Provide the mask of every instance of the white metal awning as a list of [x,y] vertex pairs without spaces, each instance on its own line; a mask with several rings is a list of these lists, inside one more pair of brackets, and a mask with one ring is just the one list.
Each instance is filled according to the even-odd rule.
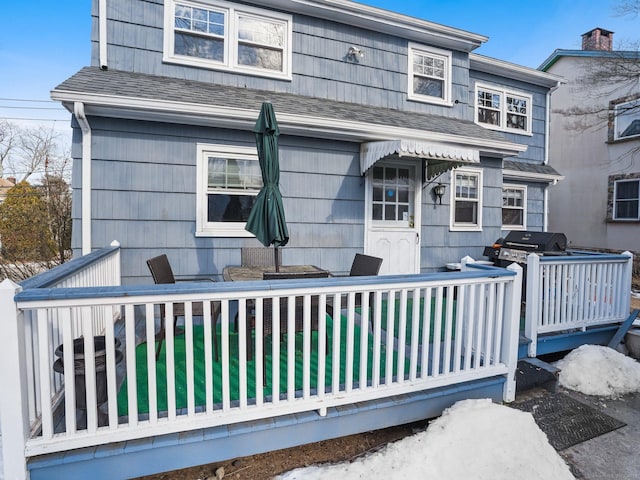
[[426,180],[432,178],[452,168],[465,164],[477,164],[480,160],[479,150],[475,149],[443,144],[441,143],[416,141],[403,139],[368,142],[361,144],[360,155],[361,172],[363,175],[378,161],[392,155],[397,155],[401,157],[412,157],[426,159]]

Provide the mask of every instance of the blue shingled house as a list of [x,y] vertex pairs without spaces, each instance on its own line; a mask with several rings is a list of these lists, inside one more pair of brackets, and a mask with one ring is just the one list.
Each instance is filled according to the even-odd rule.
[[[618,343],[637,315],[629,315],[632,254],[525,255],[526,261],[501,267],[479,263],[485,248],[510,230],[546,230],[548,188],[563,177],[548,165],[549,94],[561,82],[558,76],[471,53],[489,39],[484,36],[344,0],[283,0],[230,2],[215,0],[92,0],[92,62],[55,88],[51,96],[73,112],[74,260],[17,284],[5,279],[0,285],[5,348],[0,349],[0,410],[5,478],[23,480],[128,479],[433,418],[461,399],[482,398],[508,403],[515,399],[518,359],[570,349],[585,343]],[[263,101],[273,104],[279,125],[280,186],[291,240],[280,251],[290,270],[304,265],[319,276],[232,278],[227,274],[256,252],[268,253],[244,226],[262,184],[254,127]],[[153,282],[146,260],[166,253],[178,279],[214,277],[230,281]],[[383,257],[381,275],[327,276],[349,271],[356,252]]]
[[[545,230],[548,187],[562,178],[548,163],[548,96],[560,77],[472,53],[489,39],[485,36],[345,0],[228,2],[215,0],[94,0],[92,4],[92,66],[87,66],[53,89],[52,97],[73,113],[74,140],[73,217],[73,246],[77,255],[120,240],[123,258],[123,280],[127,285],[151,282],[145,259],[167,252],[178,276],[220,276],[224,267],[241,263],[241,248],[261,246],[243,226],[261,182],[253,129],[262,101],[272,102],[280,125],[281,186],[291,239],[283,253],[283,264],[313,264],[334,272],[347,272],[356,251],[383,257],[382,274],[434,272],[466,255],[481,259],[483,249],[509,230]],[[434,185],[444,185],[444,196],[435,196]]]

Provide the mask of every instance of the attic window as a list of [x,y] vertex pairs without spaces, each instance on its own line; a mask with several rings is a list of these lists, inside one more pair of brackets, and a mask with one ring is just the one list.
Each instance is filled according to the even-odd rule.
[[266,10],[214,0],[202,1],[167,0],[165,6],[164,61],[219,70],[225,70],[253,75],[291,79],[291,32],[292,16]]

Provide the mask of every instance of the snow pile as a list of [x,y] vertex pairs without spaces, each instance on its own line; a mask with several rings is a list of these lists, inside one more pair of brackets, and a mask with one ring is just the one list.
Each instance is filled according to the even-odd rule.
[[516,479],[523,480],[574,479],[568,467],[548,442],[546,436],[538,427],[530,414],[504,406],[494,404],[488,399],[459,401],[430,424],[427,430],[389,445],[379,452],[351,462],[325,466],[313,466],[287,472],[279,478],[283,480],[308,480],[338,478],[342,480],[378,478],[410,480],[420,478],[430,478],[442,480],[511,480]]
[[566,357],[554,364],[561,370],[559,378],[560,384],[566,388],[591,395],[615,398],[633,392],[640,392],[640,363],[635,360],[607,347],[591,345],[584,345],[569,353]]

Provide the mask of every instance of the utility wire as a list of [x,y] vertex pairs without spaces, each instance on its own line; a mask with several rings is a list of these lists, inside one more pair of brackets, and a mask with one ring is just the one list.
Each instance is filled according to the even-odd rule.
[[30,107],[16,106],[12,106],[0,105],[0,109],[15,109],[36,110],[62,110],[67,111],[62,107]]

